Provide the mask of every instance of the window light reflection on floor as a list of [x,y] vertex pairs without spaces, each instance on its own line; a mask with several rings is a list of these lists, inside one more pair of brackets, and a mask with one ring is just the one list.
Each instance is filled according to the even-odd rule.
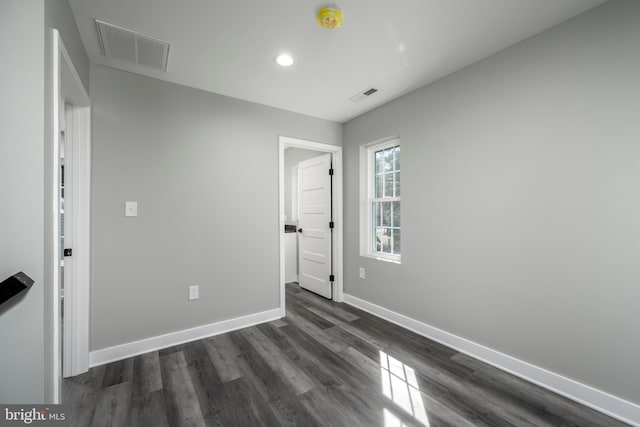
[[[406,365],[382,351],[380,351],[380,364],[382,391],[384,395],[426,427],[430,425],[415,373],[414,369]],[[388,409],[384,410],[385,427],[402,427],[406,425]]]

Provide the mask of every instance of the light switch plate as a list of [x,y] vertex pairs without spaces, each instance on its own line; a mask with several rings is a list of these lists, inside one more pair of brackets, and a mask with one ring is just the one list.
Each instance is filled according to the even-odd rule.
[[365,279],[365,268],[361,267],[359,269],[359,278],[361,279]]
[[138,209],[137,208],[137,202],[133,201],[126,201],[125,204],[125,216],[130,217],[136,217]]
[[189,300],[194,300],[199,299],[199,285],[189,286]]

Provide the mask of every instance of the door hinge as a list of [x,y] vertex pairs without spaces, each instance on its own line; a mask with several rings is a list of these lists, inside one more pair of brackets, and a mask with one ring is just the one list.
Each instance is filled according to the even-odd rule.
[[334,229],[334,223],[332,220],[329,224],[329,228],[332,229]]
[[330,169],[329,170],[329,175],[333,176],[334,174],[334,169],[332,168]]
[[334,282],[335,281],[335,277],[332,273],[329,278],[330,282]]
[[64,249],[64,253],[63,251],[64,257],[68,257],[72,256],[72,249],[70,248],[68,249]]

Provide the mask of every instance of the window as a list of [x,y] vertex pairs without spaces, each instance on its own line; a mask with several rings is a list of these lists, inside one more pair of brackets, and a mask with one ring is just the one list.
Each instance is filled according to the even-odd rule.
[[399,262],[401,253],[401,230],[400,213],[401,209],[400,166],[400,147],[399,140],[395,139],[390,141],[365,146],[361,152],[362,158],[361,166],[363,171],[362,182],[366,184],[362,186],[364,206],[361,215],[361,255]]

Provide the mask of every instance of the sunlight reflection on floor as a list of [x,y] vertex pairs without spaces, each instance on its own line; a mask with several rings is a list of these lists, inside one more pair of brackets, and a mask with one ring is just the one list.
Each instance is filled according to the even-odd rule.
[[[413,369],[380,350],[381,381],[383,394],[391,400],[410,415],[417,421],[427,427],[430,425],[415,373]],[[384,413],[385,427],[402,427],[406,425],[400,419],[389,410],[385,408]]]

